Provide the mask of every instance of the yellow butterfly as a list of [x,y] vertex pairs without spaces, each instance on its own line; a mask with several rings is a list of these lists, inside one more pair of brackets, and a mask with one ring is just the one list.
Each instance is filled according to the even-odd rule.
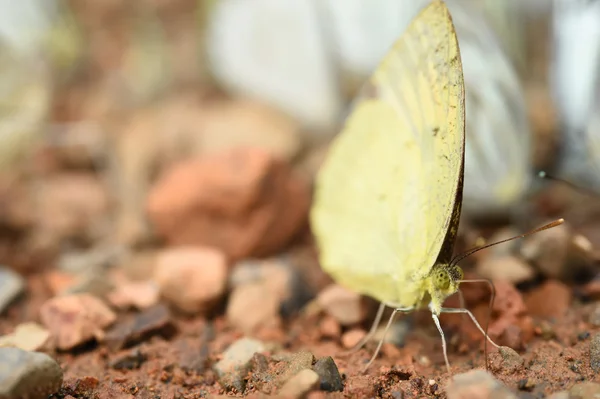
[[463,273],[457,262],[473,251],[453,259],[452,255],[461,211],[465,137],[465,93],[459,46],[450,14],[443,2],[437,0],[428,5],[412,22],[382,61],[356,99],[342,132],[335,138],[316,178],[314,200],[310,218],[319,253],[321,266],[341,285],[379,300],[382,304],[367,340],[373,334],[386,305],[395,309],[393,314],[429,307],[434,321],[441,335],[446,366],[450,370],[444,337],[439,320],[440,313],[467,313],[491,343],[496,346],[466,308],[443,308],[444,299],[458,291],[459,285],[463,281]]

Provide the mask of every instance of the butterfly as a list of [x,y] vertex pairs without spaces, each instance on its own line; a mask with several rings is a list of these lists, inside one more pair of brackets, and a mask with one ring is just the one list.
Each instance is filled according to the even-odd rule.
[[389,325],[396,313],[428,308],[441,336],[446,368],[450,371],[444,335],[439,319],[440,313],[464,313],[470,316],[479,329],[494,346],[498,347],[487,335],[468,309],[447,307],[442,306],[447,297],[457,292],[461,282],[465,282],[462,269],[456,263],[473,251],[453,258],[453,251],[461,212],[465,148],[465,90],[459,45],[450,13],[444,3],[438,0],[431,3],[418,14],[384,58],[359,93],[341,132],[332,142],[328,153],[316,177],[313,203],[310,213],[310,223],[317,247],[321,266],[342,286],[381,301],[374,328],[378,322],[386,306],[394,309]]

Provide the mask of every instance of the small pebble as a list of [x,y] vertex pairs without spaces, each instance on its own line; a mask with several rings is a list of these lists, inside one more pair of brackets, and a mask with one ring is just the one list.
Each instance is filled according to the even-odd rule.
[[164,304],[160,304],[119,322],[107,332],[104,341],[107,346],[113,350],[117,350],[122,348],[139,342],[155,334],[157,334],[168,328],[171,324],[171,312]]
[[108,294],[107,299],[111,304],[117,308],[122,309],[134,308],[141,309],[146,309],[155,305],[159,302],[160,294],[158,286],[154,281],[149,280],[145,281],[138,281],[125,283],[117,286],[115,290]]
[[547,399],[570,399],[570,396],[568,391],[559,391],[561,392],[555,392],[545,398]]
[[50,337],[50,332],[38,324],[33,322],[18,324],[13,333],[0,337],[0,347],[14,347],[29,351],[35,351],[43,347]]
[[314,357],[312,353],[306,351],[302,351],[293,354],[286,362],[285,368],[278,376],[275,381],[275,385],[279,387],[283,386],[285,383],[302,370],[311,368],[314,361]]
[[600,303],[595,305],[591,312],[588,319],[589,323],[595,326],[600,326]]
[[509,347],[501,346],[497,352],[491,354],[492,362],[492,366],[494,370],[500,371],[505,374],[511,374],[516,372],[520,370],[524,365],[524,359],[515,351]]
[[365,318],[365,311],[360,294],[350,291],[339,285],[335,284],[331,284],[318,294],[317,300],[326,313],[335,318],[341,325],[346,326],[359,323]]
[[0,313],[4,311],[23,291],[25,287],[24,279],[17,273],[6,267],[0,266]]
[[254,354],[262,352],[266,349],[262,342],[249,338],[241,338],[228,347],[223,354],[222,359],[213,366],[213,368],[217,375],[221,385],[225,390],[230,391],[234,389],[239,393],[243,393],[245,388],[245,383],[244,378],[248,371]]
[[313,370],[320,376],[320,389],[327,392],[342,391],[344,388],[343,382],[337,366],[331,356],[319,358],[315,364],[314,363]]
[[35,352],[30,352],[15,348],[0,348],[0,398],[5,399],[19,398],[38,399],[43,399],[56,392],[60,389],[63,379],[63,371],[56,361],[46,354]]
[[566,261],[572,236],[571,228],[565,222],[561,225],[529,236],[523,239],[520,254],[528,261],[533,264],[546,276],[552,278],[562,278],[568,276],[568,265]]
[[342,335],[341,340],[342,346],[347,349],[350,349],[357,345],[366,335],[366,332],[363,330],[358,328],[356,329],[352,329],[347,331]]
[[104,334],[103,329],[112,324],[116,319],[116,315],[100,300],[90,294],[75,294],[73,295],[61,296],[50,299],[43,304],[40,310],[40,317],[43,323],[49,330],[52,338],[54,342],[59,349],[66,350],[73,348],[88,341],[93,338],[103,338]]
[[238,286],[233,290],[228,301],[226,315],[230,324],[246,334],[250,334],[256,331],[260,328],[277,319],[279,314],[280,299],[263,281],[259,281]]
[[310,369],[304,369],[288,380],[282,387],[278,393],[280,397],[289,398],[302,398],[309,392],[317,388],[320,383],[320,378],[317,373]]
[[506,255],[501,257],[493,256],[483,258],[477,265],[477,272],[484,278],[495,280],[502,279],[510,282],[516,284],[531,280],[535,277],[535,269],[522,259],[511,255]]
[[590,341],[590,366],[595,373],[600,372],[600,333],[595,333]]
[[321,320],[319,324],[319,328],[322,336],[328,338],[336,339],[340,337],[341,333],[341,327],[337,320],[331,316],[325,315]]
[[517,399],[517,396],[507,387],[497,380],[489,373],[483,370],[474,370],[453,376],[446,386],[447,399],[473,399],[486,398],[509,399]]
[[212,309],[224,294],[227,280],[228,267],[225,255],[219,250],[206,247],[179,247],[165,250],[158,255],[157,264],[154,272],[154,276],[162,296],[181,310],[190,313],[206,312]]
[[138,349],[134,349],[134,350],[111,361],[109,365],[112,369],[119,370],[128,370],[139,369],[143,363],[147,360],[147,356]]

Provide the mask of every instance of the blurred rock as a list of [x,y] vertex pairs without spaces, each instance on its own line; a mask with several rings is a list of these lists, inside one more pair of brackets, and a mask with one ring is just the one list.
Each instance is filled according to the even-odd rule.
[[600,383],[588,381],[584,382],[578,383],[572,386],[569,391],[568,399],[592,399],[597,398],[600,394]]
[[76,276],[71,273],[62,272],[58,270],[50,270],[44,274],[44,279],[46,284],[50,290],[53,295],[58,295],[67,290],[71,286],[75,283]]
[[591,250],[591,243],[583,236],[574,234],[571,227],[564,222],[562,225],[540,232],[525,238],[521,247],[521,255],[531,263],[542,273],[547,277],[557,279],[571,281],[590,274],[594,268]]
[[104,340],[107,346],[113,350],[118,350],[130,345],[138,343],[145,339],[168,329],[172,320],[170,310],[164,305],[160,304],[134,315],[115,324],[106,334]]
[[322,391],[330,392],[341,391],[344,389],[343,381],[338,369],[332,357],[328,356],[319,359],[314,363],[313,370],[320,376],[320,382],[319,386]]
[[191,313],[204,313],[210,311],[224,295],[227,281],[228,269],[227,261],[223,253],[216,249],[205,247],[181,247],[163,250],[159,255],[154,273],[154,278],[159,287],[161,295],[179,309]]
[[130,282],[118,285],[116,289],[108,294],[107,299],[110,304],[120,309],[126,309],[130,308],[145,309],[157,304],[160,298],[160,293],[158,285],[154,281],[148,280],[146,281],[142,281]]
[[259,341],[248,338],[243,338],[238,340],[228,347],[225,351],[220,361],[214,364],[213,368],[219,378],[219,382],[223,388],[227,391],[234,389],[240,393],[244,392],[245,384],[244,378],[249,370],[252,359],[255,353],[261,353],[267,348]]
[[123,250],[117,247],[111,246],[104,246],[100,245],[95,247],[90,250],[78,251],[69,251],[62,254],[61,255],[57,262],[58,269],[65,272],[72,273],[83,273],[92,270],[96,270],[103,269],[115,264],[124,254]]
[[153,275],[161,250],[151,249],[149,250],[137,251],[129,253],[121,258],[118,265],[118,270],[122,271],[127,279],[135,281],[146,280],[149,275]]
[[366,311],[360,294],[350,291],[341,286],[333,283],[318,294],[317,301],[327,314],[333,317],[343,326],[353,325],[359,323],[364,320]]
[[298,263],[290,256],[286,255],[259,260],[255,259],[246,259],[234,265],[229,281],[229,286],[235,288],[247,283],[258,282],[262,282],[269,291],[278,298],[279,303],[278,307],[284,317],[288,317],[299,311],[314,295],[304,278],[299,271],[303,265]]
[[590,341],[590,366],[595,373],[600,373],[600,333],[595,333]]
[[90,271],[82,273],[73,281],[73,284],[69,285],[65,290],[60,293],[62,295],[66,295],[84,293],[88,293],[98,297],[104,299],[113,288],[113,284],[110,280],[105,270],[98,270],[94,271]]
[[341,334],[341,327],[338,321],[333,317],[329,315],[324,315],[319,324],[319,328],[322,336],[327,338],[338,339]]
[[63,371],[57,362],[49,356],[43,353],[31,352],[16,348],[0,348],[0,398],[20,398],[41,399],[46,398],[55,393],[60,389],[63,381]]
[[448,382],[446,389],[448,399],[517,399],[517,396],[508,388],[498,381],[489,373],[483,370],[473,370],[468,372],[456,375]]
[[287,165],[260,149],[241,148],[207,158],[180,163],[167,172],[152,189],[147,202],[148,214],[158,232],[172,245],[210,245],[221,249],[233,259],[251,256],[263,256],[271,254],[285,246],[305,224],[310,200],[308,188],[304,181],[294,175]]
[[320,378],[317,373],[310,369],[304,369],[288,380],[281,388],[278,393],[279,396],[285,398],[303,398],[309,392],[317,388],[320,383]]
[[600,303],[596,303],[593,307],[589,315],[588,320],[589,323],[595,326],[600,326]]
[[34,197],[37,203],[34,209],[35,210],[38,227],[45,235],[51,237],[54,242],[59,242],[63,239],[75,238],[79,240],[97,238],[101,236],[107,226],[103,225],[109,205],[107,193],[100,179],[89,174],[72,172],[53,176],[48,176],[40,182],[38,190]]
[[526,295],[525,303],[530,314],[544,318],[553,318],[557,319],[566,314],[570,306],[572,298],[572,292],[569,287],[557,280],[549,280]]
[[251,334],[260,328],[278,321],[280,301],[275,292],[269,288],[265,282],[254,282],[238,286],[232,292],[228,301],[226,315],[230,324],[246,334]]
[[23,291],[25,287],[25,281],[19,274],[5,267],[0,266],[0,313],[2,313]]
[[14,347],[28,351],[36,351],[42,348],[47,342],[50,337],[50,332],[38,324],[33,322],[28,322],[17,325],[15,329],[12,333],[0,337],[0,347]]
[[93,338],[102,339],[104,335],[103,329],[112,324],[116,319],[116,315],[105,305],[97,298],[89,294],[75,294],[71,295],[55,297],[45,302],[40,309],[40,317],[44,325],[49,329],[52,339],[58,348],[62,350],[68,350],[86,342]]
[[347,331],[342,335],[341,340],[342,346],[347,349],[351,349],[357,344],[366,336],[366,332],[362,329],[358,328],[354,328]]
[[535,275],[535,272],[531,266],[526,262],[512,255],[507,255],[503,256],[494,256],[486,257],[477,264],[477,272],[484,278],[495,280],[502,279],[514,284],[521,283],[533,279]]

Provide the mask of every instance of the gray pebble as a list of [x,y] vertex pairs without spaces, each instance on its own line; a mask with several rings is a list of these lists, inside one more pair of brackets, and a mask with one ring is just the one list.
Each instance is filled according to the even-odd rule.
[[15,348],[0,348],[0,399],[42,399],[58,391],[62,385],[63,377],[63,371],[56,361],[49,356],[45,354],[37,352],[30,352]]
[[595,333],[590,341],[590,366],[596,373],[600,372],[600,333]]
[[250,365],[254,354],[262,352],[266,349],[262,342],[248,338],[242,338],[231,344],[223,354],[223,358],[212,367],[217,375],[221,386],[228,391],[235,389],[238,393],[243,393],[245,388],[246,383],[244,379],[249,370]]
[[312,369],[320,376],[320,390],[331,392],[336,391],[342,391],[344,387],[341,376],[337,367],[334,361],[331,357],[325,357],[318,360],[317,361]]
[[456,375],[450,380],[447,386],[446,391],[448,399],[483,398],[508,399],[517,399],[517,396],[507,387],[497,380],[489,373],[483,370],[473,370],[468,372]]
[[24,290],[25,283],[23,278],[17,273],[5,267],[0,266],[0,313],[4,311],[9,304]]

